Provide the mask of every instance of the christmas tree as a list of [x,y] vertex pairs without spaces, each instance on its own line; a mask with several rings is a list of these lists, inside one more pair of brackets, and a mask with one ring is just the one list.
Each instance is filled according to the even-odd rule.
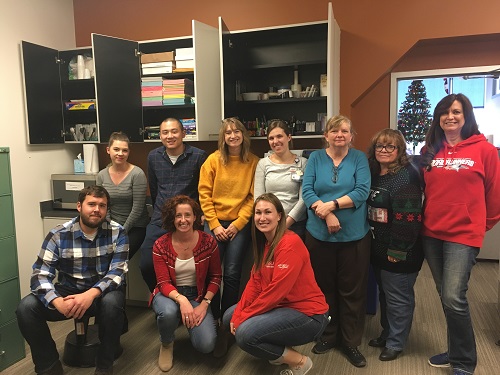
[[422,80],[414,80],[410,85],[404,101],[403,102],[399,110],[398,119],[398,129],[401,131],[407,142],[410,142],[413,146],[413,154],[415,154],[415,149],[417,145],[425,140],[425,136],[429,128],[432,121],[432,117],[429,110],[430,106],[430,103],[427,97],[426,90]]

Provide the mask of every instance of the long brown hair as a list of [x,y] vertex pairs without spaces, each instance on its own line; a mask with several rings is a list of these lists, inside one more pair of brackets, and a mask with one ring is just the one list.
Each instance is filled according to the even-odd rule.
[[243,124],[236,118],[228,118],[223,120],[219,131],[218,148],[223,165],[227,165],[229,158],[229,152],[228,147],[225,141],[225,133],[228,127],[233,127],[242,132],[243,139],[240,152],[240,161],[244,163],[249,162],[250,146],[250,138],[247,130]]
[[[274,251],[286,230],[286,215],[283,207],[279,199],[273,193],[266,193],[259,196],[255,201],[253,207],[252,222],[252,246],[254,258],[254,269],[259,270],[262,266],[270,261],[274,258]],[[264,251],[266,242],[266,238],[264,234],[256,228],[254,219],[256,204],[261,201],[267,201],[273,205],[281,216],[278,222],[274,237],[270,245],[270,248],[266,258],[264,260]]]
[[464,140],[470,137],[470,136],[480,134],[473,110],[473,107],[469,99],[463,93],[446,95],[436,106],[434,110],[432,123],[426,135],[424,148],[422,150],[422,154],[421,165],[429,171],[431,168],[431,163],[434,157],[442,147],[445,136],[444,132],[440,125],[440,118],[443,114],[447,113],[454,101],[459,101],[462,105],[465,123],[460,132],[462,140]]
[[375,147],[377,143],[382,142],[390,143],[396,145],[397,156],[395,161],[388,166],[388,174],[394,174],[409,163],[409,159],[406,150],[406,144],[403,134],[398,130],[386,128],[380,131],[373,136],[367,153],[371,174],[373,176],[379,175],[381,170],[380,165],[376,158],[376,152]]

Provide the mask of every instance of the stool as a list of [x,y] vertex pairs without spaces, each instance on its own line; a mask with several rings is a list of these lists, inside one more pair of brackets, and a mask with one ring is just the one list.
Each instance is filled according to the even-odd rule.
[[91,367],[95,366],[95,360],[99,347],[100,343],[98,335],[98,326],[94,324],[89,326],[89,316],[85,316],[80,319],[74,319],[75,330],[69,333],[66,338],[63,357],[63,361],[66,365],[74,367]]

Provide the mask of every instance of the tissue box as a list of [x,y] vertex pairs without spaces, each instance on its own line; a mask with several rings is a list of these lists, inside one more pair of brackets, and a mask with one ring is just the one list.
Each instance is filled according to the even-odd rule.
[[74,173],[77,174],[83,174],[85,173],[84,164],[84,160],[80,159],[74,159]]

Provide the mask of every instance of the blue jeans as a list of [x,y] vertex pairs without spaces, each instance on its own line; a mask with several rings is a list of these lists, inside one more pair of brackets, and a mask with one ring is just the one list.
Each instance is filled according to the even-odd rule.
[[448,350],[449,360],[452,367],[473,374],[477,363],[477,358],[475,338],[466,294],[472,268],[476,262],[476,258],[479,252],[479,248],[457,243],[445,241],[430,237],[423,236],[423,243],[424,252],[435,282],[437,290],[441,300],[447,324]]
[[379,286],[380,318],[380,322],[383,330],[380,336],[386,340],[386,347],[390,349],[401,351],[404,349],[412,324],[415,302],[414,286],[418,273],[396,273],[390,272],[374,267],[376,280]]
[[[47,321],[60,321],[68,319],[57,310],[48,308],[32,293],[22,299],[16,311],[17,319],[20,330],[30,347],[36,373],[41,373],[48,370],[60,357],[48,326]],[[96,360],[96,367],[104,369],[112,367],[116,350],[120,345],[120,339],[124,322],[125,293],[122,288],[118,290],[108,292],[96,299],[87,311],[86,315],[95,317],[99,321],[98,330],[100,345]],[[64,296],[69,295],[65,292]]]
[[154,224],[148,224],[146,228],[146,233],[145,238],[140,248],[141,257],[139,266],[141,271],[142,276],[148,287],[151,292],[153,291],[155,287],[157,282],[154,267],[152,255],[152,251],[155,241],[163,235],[167,233],[167,231],[159,226]]
[[[308,316],[294,309],[288,308],[277,308],[262,314],[254,316],[244,321],[236,330],[235,338],[238,345],[241,349],[258,358],[269,360],[275,360],[283,354],[286,347],[303,345],[319,339],[328,323],[328,313]],[[227,310],[223,318],[223,324],[228,331],[236,304]]]
[[[157,318],[157,324],[160,335],[160,341],[165,344],[173,342],[175,338],[175,331],[181,321],[180,308],[173,300],[159,293],[153,298],[152,306]],[[215,346],[217,336],[215,326],[215,322],[211,310],[209,308],[204,319],[200,325],[193,328],[188,329],[192,345],[197,350],[203,353],[209,353],[213,351]],[[198,294],[196,287],[186,287],[178,286],[177,291],[187,297],[193,307],[200,305],[195,300]]]
[[[240,282],[243,264],[246,253],[250,245],[251,236],[250,233],[250,222],[230,241],[223,242],[217,241],[220,255],[223,272],[223,278],[222,299],[220,296],[220,292],[215,295],[211,305],[215,320],[218,320],[230,306],[236,304],[239,299]],[[215,237],[212,231],[210,230],[207,221],[203,230]],[[231,221],[220,221],[221,225],[226,228],[233,222]]]

